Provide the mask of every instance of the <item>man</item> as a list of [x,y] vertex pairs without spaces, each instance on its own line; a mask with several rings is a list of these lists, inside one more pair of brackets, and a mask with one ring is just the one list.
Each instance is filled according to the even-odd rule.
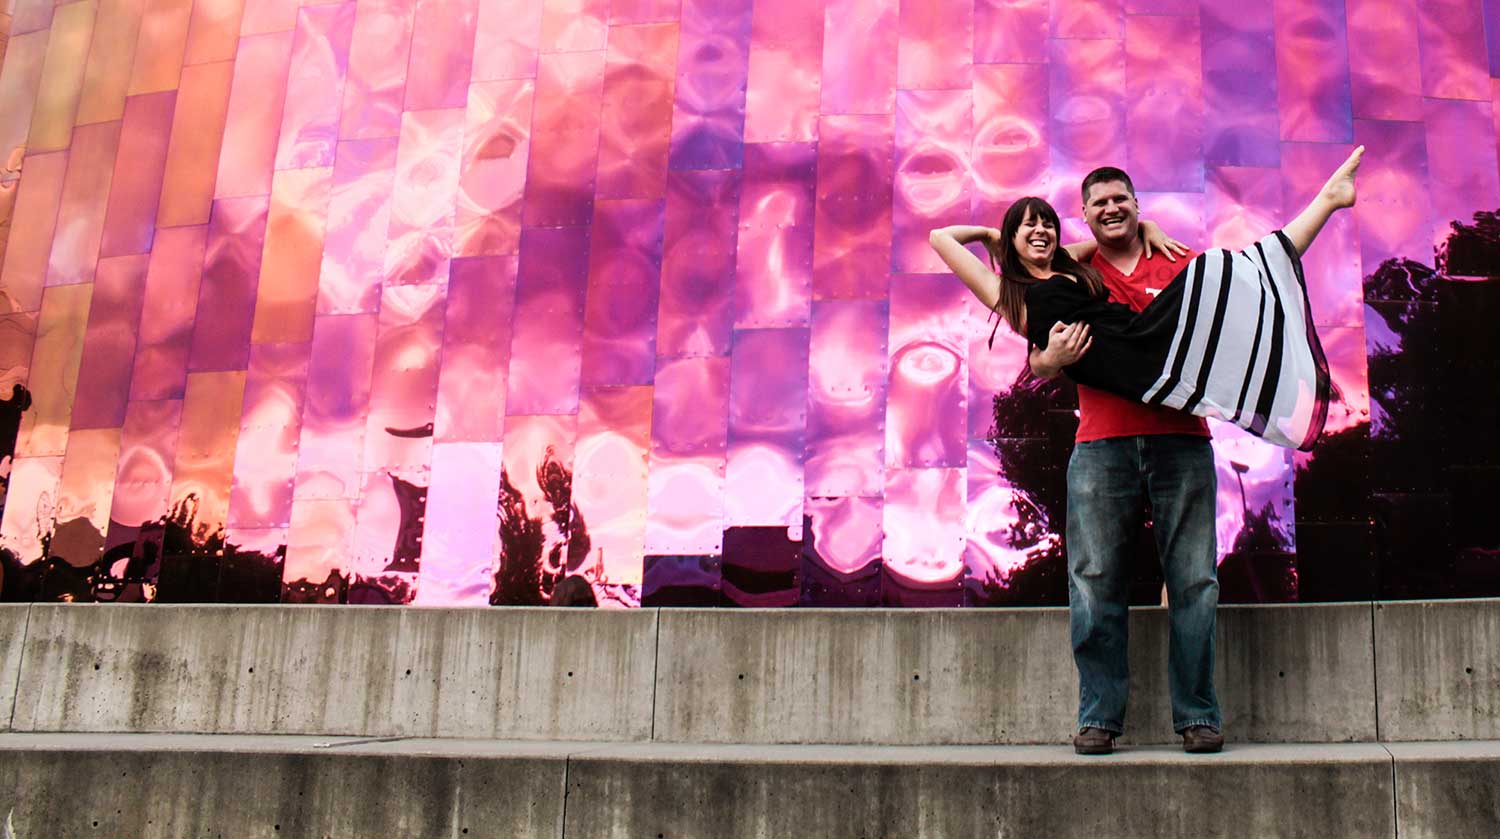
[[[1109,754],[1123,729],[1129,686],[1127,653],[1128,549],[1142,526],[1145,502],[1149,502],[1167,590],[1170,628],[1169,680],[1174,727],[1188,752],[1214,752],[1222,750],[1221,715],[1213,684],[1217,599],[1215,528],[1216,473],[1206,423],[1190,414],[1137,402],[1079,385],[1080,424],[1068,470],[1066,541],[1068,557],[1072,644],[1080,681],[1078,727],[1073,746],[1079,754]],[[1129,176],[1120,169],[1105,166],[1090,173],[1082,183],[1083,215],[1099,246],[1090,264],[1101,272],[1110,299],[1140,311],[1184,266],[1168,253],[1145,255],[1139,231],[1139,208]],[[1052,379],[1086,352],[1090,343],[1086,324],[1059,325],[1051,332],[1047,350],[1031,350],[1030,367],[1036,375]]]

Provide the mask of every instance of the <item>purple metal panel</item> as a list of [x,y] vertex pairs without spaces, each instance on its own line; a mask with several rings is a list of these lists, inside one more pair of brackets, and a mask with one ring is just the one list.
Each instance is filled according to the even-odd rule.
[[991,599],[996,592],[1010,587],[1013,575],[1030,563],[1061,550],[1063,522],[1051,522],[1026,491],[1013,485],[1011,478],[1003,474],[995,442],[974,439],[969,441],[966,481],[965,543],[963,549],[964,586],[982,601]]
[[1347,29],[1344,0],[1275,0],[1274,7],[1280,131],[1282,140],[1347,143],[1352,138],[1352,120]]
[[974,7],[974,64],[1031,63],[1041,64],[1047,62],[1050,33],[1050,0],[976,0]]
[[725,505],[727,526],[785,526],[800,531],[802,523],[808,375],[808,329],[737,330],[731,360],[731,371]]
[[810,309],[817,152],[814,144],[788,143],[784,144],[754,144],[745,146],[743,179],[740,197],[740,233],[737,244],[735,302],[735,328],[770,328],[807,325]]
[[7,312],[36,312],[40,306],[46,277],[48,260],[64,183],[68,151],[33,156],[26,159],[25,176],[17,189],[5,254],[4,268],[0,273],[0,294],[3,298],[3,310]]
[[1174,193],[1149,193],[1142,191],[1137,194],[1141,210],[1141,218],[1156,221],[1169,234],[1199,251],[1215,246],[1206,236],[1204,205],[1204,194],[1200,192]]
[[882,554],[885,570],[906,586],[921,589],[955,589],[964,569],[966,494],[966,470],[962,468],[935,468],[913,469],[887,469],[882,521],[884,536]]
[[1274,166],[1279,164],[1278,98],[1272,10],[1271,4],[1249,5],[1233,0],[1205,0],[1201,9],[1204,115],[1205,165]]
[[214,198],[265,195],[271,191],[280,125],[285,104],[294,33],[287,31],[243,38],[238,50],[214,192]]
[[523,198],[530,147],[530,132],[534,82],[527,80],[476,82],[470,86],[465,121],[464,146],[455,212],[455,254],[465,256],[515,254],[519,246]]
[[968,222],[971,213],[972,185],[969,177],[973,111],[971,90],[900,91],[897,96],[895,139],[895,172],[893,184],[893,227],[892,270],[898,272],[946,271],[945,267],[927,242],[930,231],[935,227]]
[[807,497],[805,504],[811,532],[808,537],[816,547],[816,561],[835,573],[845,577],[854,575],[880,561],[883,538],[882,526],[883,498],[879,495],[872,497]]
[[500,497],[500,554],[491,603],[513,605],[540,605],[546,602],[556,582],[576,567],[569,542],[573,522],[571,488],[574,471],[574,444],[577,434],[577,415],[508,416],[503,445],[503,472]]
[[826,8],[824,30],[821,110],[823,114],[890,114],[894,112],[900,29],[897,4],[876,0],[825,0]]
[[434,446],[422,541],[423,548],[414,606],[488,606],[498,545],[498,507],[501,477],[501,444],[497,442],[472,442],[468,443],[439,443]]
[[170,502],[171,506],[185,505],[185,510],[194,513],[189,522],[190,531],[200,543],[210,534],[223,528],[227,519],[237,440],[246,376],[245,371],[214,371],[188,375],[183,402],[181,429],[176,448]]
[[666,203],[659,200],[598,201],[591,234],[588,287],[581,349],[581,383],[585,386],[614,386],[650,384],[654,375],[659,282],[662,263],[662,236]]
[[443,110],[414,111],[403,114],[390,211],[383,275],[387,285],[420,284],[446,281],[453,248],[454,206],[458,190],[460,160],[464,122],[464,110],[456,108]]
[[355,21],[355,3],[348,2],[339,5],[304,8],[298,15],[288,74],[287,89],[275,161],[275,169],[334,166],[344,80],[349,68],[350,45]]
[[592,213],[599,144],[605,54],[597,52],[542,55],[539,63],[525,193],[524,225],[531,226],[583,225],[589,223]]
[[901,90],[968,88],[972,82],[972,62],[974,31],[974,3],[970,0],[935,0],[935,2],[900,4],[897,67],[897,88]]
[[1039,64],[1012,64],[1007,65],[983,65],[975,67],[972,167],[974,181],[973,218],[976,223],[998,226],[1005,210],[1020,196],[1044,192],[1050,159],[1048,136],[1048,68]]
[[423,528],[430,475],[426,467],[412,470],[385,469],[364,474],[364,482],[355,510],[349,562],[350,583],[348,603],[402,605],[413,600],[420,567]]
[[1203,187],[1203,122],[1204,106],[1199,21],[1193,17],[1157,16],[1130,16],[1125,27],[1126,74],[1125,127],[1127,168],[1137,190],[1198,191]]
[[68,161],[47,270],[47,285],[87,282],[93,279],[101,239],[107,200],[120,136],[121,124],[116,121],[79,127],[74,135]]
[[885,448],[888,482],[891,469],[899,467],[961,467],[966,463],[965,430],[967,375],[965,353],[971,329],[965,316],[969,290],[951,274],[893,276],[890,314],[889,361]]
[[1295,511],[1293,492],[1294,467],[1292,450],[1274,446],[1227,423],[1216,423],[1213,428],[1217,484],[1216,542],[1220,561],[1230,552],[1295,550]]
[[589,233],[588,228],[523,229],[519,266],[506,409],[507,415],[570,414],[577,410],[581,363],[582,328],[588,275]]
[[360,0],[356,16],[344,93],[339,139],[344,140],[399,136],[405,87],[417,0]]
[[1125,24],[1125,2],[1121,0],[1055,0],[1051,3],[1050,36],[1055,39],[1122,39]]
[[110,532],[105,540],[107,546],[135,540],[135,530],[145,523],[159,519],[167,513],[169,492],[172,484],[172,467],[175,460],[183,404],[180,399],[154,402],[130,402],[122,430],[119,464],[111,497]]
[[359,475],[363,468],[363,448],[377,333],[377,315],[371,314],[317,317],[310,354],[306,402],[303,412],[292,519],[294,542],[298,537],[298,506],[303,499],[356,498],[360,485]]
[[454,259],[448,288],[441,365],[436,404],[434,437],[436,442],[498,442],[502,439],[518,258],[511,256]]
[[543,8],[539,46],[542,53],[593,51],[603,50],[606,45],[610,0],[539,0]]
[[967,403],[967,435],[969,439],[994,437],[996,421],[995,399],[1015,387],[1027,370],[1027,341],[1002,324],[995,332],[992,346],[990,340],[993,322],[997,315],[984,307],[972,294],[964,298],[965,318],[969,325],[964,336],[967,349],[966,361],[968,376]]
[[1207,172],[1205,195],[1207,241],[1214,248],[1244,249],[1279,227],[1284,220],[1282,182],[1279,170],[1247,167],[1213,167]]
[[264,196],[215,200],[209,227],[189,360],[189,370],[243,369],[248,363],[252,323],[270,199]]
[[104,259],[98,264],[79,371],[77,396],[71,418],[73,429],[120,427],[124,421],[146,283],[148,255],[140,254]]
[[1353,326],[1320,326],[1318,333],[1328,362],[1330,374],[1337,398],[1330,403],[1324,433],[1326,437],[1370,422],[1370,401],[1365,331],[1362,324]]
[[1425,99],[1424,104],[1428,171],[1435,245],[1441,245],[1452,231],[1445,222],[1473,223],[1477,211],[1494,211],[1500,203],[1500,178],[1492,151],[1496,146],[1493,110],[1490,101],[1475,102],[1435,99]]
[[371,312],[377,310],[386,254],[386,244],[397,158],[397,141],[393,138],[340,142],[333,173],[317,293],[316,313],[320,315]]
[[161,229],[150,257],[130,391],[130,400],[161,400],[183,396],[204,259],[207,230],[206,226]]
[[612,0],[609,19],[611,27],[628,24],[676,21],[680,13],[680,0]]
[[886,367],[889,308],[886,300],[821,301],[813,306],[809,345],[809,378],[805,481],[806,496],[878,496],[884,491],[884,433],[887,371]]
[[1486,101],[1490,97],[1488,71],[1489,67],[1483,23],[1482,0],[1424,0],[1416,5],[1420,47],[1422,91],[1426,97]]
[[412,53],[421,59],[410,63],[405,91],[405,110],[416,110],[464,107],[471,73],[479,0],[419,0],[412,37]]
[[117,160],[103,227],[99,256],[103,257],[145,252],[151,250],[176,92],[169,91],[130,98],[127,102],[119,142]]
[[253,348],[246,377],[229,500],[227,524],[232,528],[283,528],[289,527],[297,462],[297,450],[306,398],[310,343],[292,344],[261,344]]
[[1417,14],[1414,0],[1345,0],[1352,110],[1356,118],[1394,120],[1420,120],[1422,115],[1420,74],[1411,72],[1410,60],[1419,50]]
[[1425,129],[1421,123],[1356,120],[1354,143],[1366,145],[1367,151],[1360,175],[1360,200],[1353,211],[1359,232],[1362,264],[1366,273],[1373,273],[1382,262],[1393,257],[1407,258],[1426,263],[1432,253],[1433,227],[1429,198]]
[[674,22],[633,26],[612,26],[603,86],[597,198],[658,198],[665,194],[672,119],[679,28]]
[[672,172],[668,180],[656,353],[662,356],[704,355],[727,355],[732,335],[732,290],[735,273],[735,249],[740,172],[732,171]]
[[744,137],[747,143],[816,141],[820,99],[824,28],[825,0],[759,0],[754,6],[747,77]]
[[752,13],[752,0],[684,0],[681,17],[670,160],[671,169],[713,169],[738,168],[741,164]]
[[819,143],[813,245],[813,299],[864,298],[883,299],[888,296],[887,267],[892,238],[892,180],[893,120],[887,115],[824,116],[819,123]]
[[573,499],[576,511],[570,531],[570,565],[579,556],[580,570],[591,582],[615,584],[638,584],[642,582],[647,505],[647,462],[652,414],[653,387],[590,388],[583,393],[578,418],[578,436],[574,454]]
[[645,552],[652,555],[719,555],[725,523],[725,476],[730,388],[730,360],[726,357],[709,358],[685,358],[663,363],[657,370],[654,386]]
[[331,168],[282,170],[276,173],[272,190],[254,309],[251,337],[253,343],[299,343],[311,339],[318,289],[318,283],[332,176]]
[[406,471],[427,469],[430,460],[447,285],[389,286],[383,289],[365,436],[363,467],[368,473],[375,470]]
[[156,224],[160,227],[167,227],[206,223],[210,220],[216,176],[226,122],[234,68],[232,60],[183,68],[166,159]]
[[[1363,273],[1354,213],[1340,212],[1331,217],[1312,246],[1302,258],[1311,311],[1316,324],[1320,326],[1361,326],[1363,322],[1362,278]],[[1345,159],[1352,148],[1346,145],[1288,143],[1283,145],[1281,174],[1284,205],[1281,219],[1290,218],[1316,196],[1326,181],[1327,176]]]
[[535,0],[494,0],[479,4],[471,73],[474,81],[536,78],[543,5]]
[[1120,40],[1055,40],[1051,42],[1049,68],[1050,111],[1047,141],[1052,149],[1052,174],[1058,183],[1059,195],[1074,196],[1075,186],[1089,170],[1102,165],[1120,164],[1119,149],[1126,141],[1126,45]]

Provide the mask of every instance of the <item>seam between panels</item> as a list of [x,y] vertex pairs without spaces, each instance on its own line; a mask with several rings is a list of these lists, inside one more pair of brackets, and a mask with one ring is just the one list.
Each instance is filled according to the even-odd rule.
[[1385,743],[1377,743],[1390,758],[1390,766],[1392,786],[1392,798],[1391,802],[1392,810],[1392,836],[1396,839],[1400,838],[1399,805],[1399,795],[1397,765],[1395,756]]
[[655,742],[655,728],[657,713],[658,688],[660,675],[660,648],[662,607],[655,608],[652,666],[652,683],[650,709],[650,723],[649,740]]
[[1377,614],[1378,604],[1373,599],[1370,603],[1370,658],[1372,666],[1372,699],[1375,727],[1375,738],[1377,742],[1383,741],[1383,733],[1381,729],[1381,696],[1379,686],[1379,666],[1380,660],[1378,650]]
[[564,769],[562,779],[562,801],[556,835],[561,839],[566,839],[567,833],[566,825],[569,793],[569,783],[571,762],[574,756],[571,750],[564,757]]
[[15,716],[19,701],[19,687],[22,671],[26,663],[27,655],[27,646],[29,639],[29,625],[35,605],[28,603],[26,607],[26,616],[24,621],[16,667],[15,679],[11,686],[12,692],[12,701],[6,719],[5,731],[15,731]]

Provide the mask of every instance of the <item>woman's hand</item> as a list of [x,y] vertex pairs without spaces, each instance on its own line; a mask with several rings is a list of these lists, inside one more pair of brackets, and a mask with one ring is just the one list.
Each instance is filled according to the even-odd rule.
[[1047,347],[1040,352],[1038,360],[1041,364],[1033,365],[1035,372],[1044,378],[1053,378],[1045,373],[1056,371],[1075,363],[1089,350],[1092,340],[1088,324],[1081,322],[1066,324],[1058,322],[1049,330]]
[[1163,229],[1153,221],[1143,219],[1140,223],[1140,227],[1143,240],[1144,256],[1149,259],[1154,252],[1161,252],[1171,261],[1175,263],[1177,255],[1185,255],[1190,251],[1184,244],[1167,235]]

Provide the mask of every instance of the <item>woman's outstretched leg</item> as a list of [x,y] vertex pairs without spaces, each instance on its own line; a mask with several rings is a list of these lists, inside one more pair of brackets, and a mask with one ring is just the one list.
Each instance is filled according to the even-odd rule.
[[1355,149],[1342,165],[1333,173],[1320,192],[1304,210],[1283,228],[1283,233],[1290,239],[1299,256],[1305,253],[1326,222],[1336,210],[1354,206],[1356,199],[1355,178],[1364,150],[1362,145]]

